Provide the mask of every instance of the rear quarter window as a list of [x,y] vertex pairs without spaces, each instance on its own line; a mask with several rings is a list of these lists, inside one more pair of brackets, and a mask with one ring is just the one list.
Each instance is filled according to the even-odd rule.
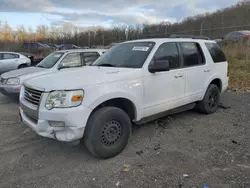
[[214,63],[218,63],[227,61],[226,58],[225,54],[224,53],[221,49],[218,44],[214,43],[205,43],[206,46],[214,62]]
[[3,59],[15,59],[19,58],[19,55],[17,54],[8,53],[4,53],[3,55]]

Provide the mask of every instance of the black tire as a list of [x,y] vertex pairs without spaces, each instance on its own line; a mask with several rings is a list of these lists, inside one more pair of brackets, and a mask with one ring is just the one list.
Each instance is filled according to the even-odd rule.
[[212,84],[210,84],[208,88],[202,101],[201,101],[196,105],[196,109],[200,112],[206,114],[211,114],[217,111],[220,101],[220,96],[221,94],[219,89],[216,85]]
[[103,107],[92,114],[87,124],[84,135],[81,141],[85,146],[91,154],[92,153],[95,157],[106,159],[111,158],[121,153],[128,143],[130,137],[131,131],[131,121],[128,115],[122,110],[118,108],[114,107]]
[[19,65],[18,69],[26,68],[28,66],[24,64],[20,64],[22,65]]

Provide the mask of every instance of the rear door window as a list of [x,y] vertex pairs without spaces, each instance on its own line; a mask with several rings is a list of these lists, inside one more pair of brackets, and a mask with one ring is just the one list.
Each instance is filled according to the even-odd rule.
[[228,61],[226,59],[226,57],[225,55],[217,43],[205,43],[206,46],[215,64],[216,63]]
[[7,53],[3,53],[3,59],[15,59],[19,58],[19,55],[17,54]]
[[196,66],[200,65],[205,64],[205,60],[204,55],[200,46],[198,43],[190,42],[181,42],[180,45],[181,51],[183,56],[184,66],[185,67],[189,67]]

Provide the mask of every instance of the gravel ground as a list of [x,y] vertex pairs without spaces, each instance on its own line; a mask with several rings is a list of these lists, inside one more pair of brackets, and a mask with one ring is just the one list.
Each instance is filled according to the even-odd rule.
[[223,104],[231,106],[227,109],[220,108],[217,113],[210,115],[204,115],[191,111],[164,118],[160,120],[134,128],[133,134],[130,143],[122,153],[116,157],[108,160],[99,160],[90,155],[84,148],[76,143],[62,143],[38,136],[31,129],[19,122],[18,113],[18,103],[0,95],[0,188],[13,188],[17,187],[30,188],[54,188],[101,187],[105,188],[120,187],[126,188],[149,187],[184,188],[189,187],[200,188],[204,185],[214,188],[239,188],[250,188],[250,93],[244,93],[226,92],[222,99]]

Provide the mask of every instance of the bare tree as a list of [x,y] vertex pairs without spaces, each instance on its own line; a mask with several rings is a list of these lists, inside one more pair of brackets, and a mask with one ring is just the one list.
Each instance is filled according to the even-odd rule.
[[25,40],[25,36],[27,32],[26,31],[25,27],[22,25],[21,25],[17,27],[17,30],[18,40],[20,43],[24,41]]
[[8,23],[7,22],[6,20],[3,25],[3,29],[4,43],[8,41],[9,41],[13,40],[13,36],[11,34],[12,30]]

